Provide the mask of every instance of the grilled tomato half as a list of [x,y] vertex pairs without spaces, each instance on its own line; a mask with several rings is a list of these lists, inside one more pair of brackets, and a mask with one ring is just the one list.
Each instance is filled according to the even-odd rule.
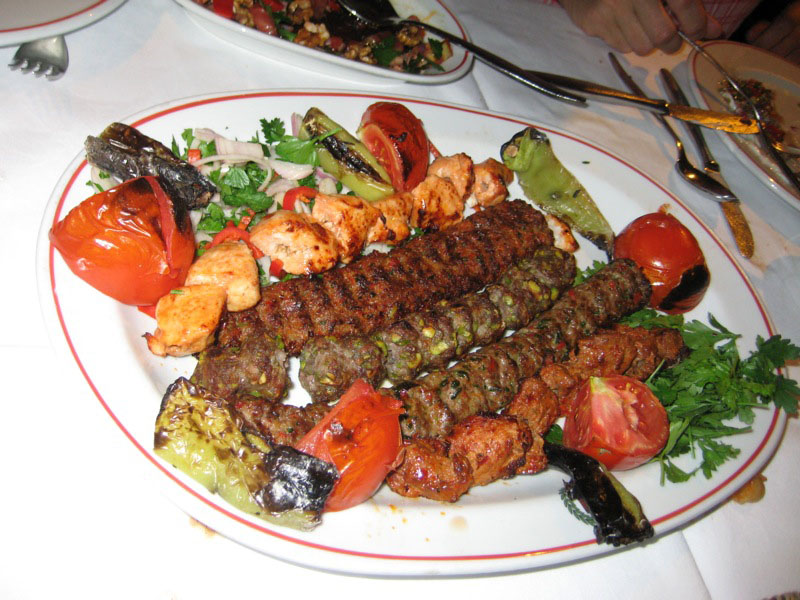
[[649,460],[663,448],[669,436],[669,424],[666,412],[659,400],[645,384],[635,379],[620,375],[604,377],[591,377],[578,387],[570,401],[571,409],[565,421],[563,432],[563,444],[593,457],[610,469],[623,470],[635,467]]
[[670,314],[684,313],[696,307],[702,299],[710,283],[710,274],[702,251],[695,237],[677,218],[663,211],[642,215],[630,223],[614,240],[614,258],[628,258],[635,261],[652,285],[650,305],[654,308]]
[[188,211],[177,211],[172,201],[154,177],[146,176],[131,180],[106,191],[93,195],[71,210],[64,219],[54,225],[49,234],[50,241],[60,253],[71,270],[79,277],[103,293],[123,303],[133,305],[152,305],[172,289],[180,286],[184,281],[195,254],[195,239]]
[[357,380],[342,396],[334,408],[296,445],[297,449],[334,465],[339,473],[339,477],[325,505],[327,511],[343,510],[364,502],[375,493],[389,472],[395,467],[402,444],[399,417],[403,412],[402,403],[395,398],[381,394],[363,380]]
[[360,139],[381,165],[389,173],[392,185],[397,192],[409,191],[415,187],[425,178],[429,162],[430,145],[422,123],[408,108],[401,104],[392,102],[377,102],[368,107],[363,116],[357,133]]

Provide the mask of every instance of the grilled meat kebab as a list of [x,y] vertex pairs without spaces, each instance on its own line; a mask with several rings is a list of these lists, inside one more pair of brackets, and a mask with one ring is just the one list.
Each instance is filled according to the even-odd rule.
[[633,261],[623,259],[614,261],[583,283],[571,289],[557,301],[552,308],[538,316],[528,325],[515,333],[464,357],[461,361],[448,369],[434,371],[410,384],[403,384],[394,389],[405,405],[406,413],[402,420],[403,434],[409,437],[446,436],[456,423],[481,412],[496,412],[512,401],[523,379],[536,375],[545,364],[566,361],[580,338],[594,334],[597,330],[646,305],[651,292],[650,284]]
[[419,497],[454,502],[472,487],[521,474],[534,474],[547,466],[542,435],[547,432],[559,416],[571,410],[569,399],[574,397],[574,391],[582,381],[591,376],[625,375],[641,380],[647,379],[662,363],[668,366],[682,359],[688,353],[680,333],[673,329],[647,329],[616,326],[581,340],[569,361],[545,366],[539,375],[522,380],[517,394],[501,415],[493,414],[474,415],[457,424],[446,437],[411,438],[404,441],[405,458],[400,466],[387,477],[387,483],[394,492],[407,497]]
[[348,336],[340,339],[330,336],[312,338],[304,347],[300,355],[299,381],[315,401],[332,401],[339,397],[358,378],[364,379],[374,386],[379,386],[386,377],[394,384],[411,380],[423,371],[444,367],[453,359],[463,355],[470,349],[497,341],[506,329],[517,329],[527,324],[537,314],[551,307],[560,294],[572,284],[576,271],[574,257],[552,246],[545,246],[536,250],[533,255],[518,262],[504,273],[496,284],[452,302],[442,301],[431,310],[412,314],[368,336]]

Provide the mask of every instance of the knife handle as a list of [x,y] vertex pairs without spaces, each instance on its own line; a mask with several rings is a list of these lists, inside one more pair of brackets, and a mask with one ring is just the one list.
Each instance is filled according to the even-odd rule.
[[[704,169],[720,173],[719,165],[713,157],[701,132],[699,126],[692,123],[687,123],[688,128],[690,135],[699,151],[704,164]],[[660,74],[665,86],[667,94],[672,102],[687,105],[689,104],[685,95],[672,74],[669,70],[662,68]]]
[[627,92],[595,83],[576,79],[568,76],[531,70],[524,70],[527,74],[537,77],[554,85],[599,97],[612,103],[624,105],[631,105],[664,115],[669,113],[666,101],[648,98],[643,95],[632,94]]

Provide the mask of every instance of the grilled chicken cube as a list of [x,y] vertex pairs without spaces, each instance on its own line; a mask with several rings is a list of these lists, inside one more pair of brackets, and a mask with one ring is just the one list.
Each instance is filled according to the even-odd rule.
[[375,202],[371,204],[380,212],[378,219],[374,222],[367,235],[367,244],[377,242],[395,245],[408,238],[411,232],[409,224],[413,207],[413,198],[409,192],[393,195]]
[[353,196],[343,195],[327,195],[318,193],[315,198],[314,206],[310,217],[331,232],[339,245],[340,259],[343,263],[348,263],[361,253],[365,245],[368,233],[380,216],[380,211],[364,199]]
[[292,274],[305,275],[327,271],[337,264],[339,256],[339,246],[333,234],[312,219],[310,215],[282,210],[255,225],[250,232],[250,240],[260,250],[272,259],[277,259],[281,261],[286,272]]
[[226,304],[226,292],[222,286],[211,284],[204,284],[179,287],[162,297],[157,304],[156,309],[157,328],[153,334],[145,334],[148,347],[152,353],[161,356],[186,356],[203,350],[209,346]]
[[184,284],[188,286],[194,285],[211,284],[217,285],[225,289],[227,295],[226,306],[227,310],[233,312],[242,311],[255,305],[260,300],[260,290],[257,264],[249,248],[243,242],[225,242],[207,249],[191,266]]
[[433,175],[429,175],[410,192],[413,200],[413,207],[411,225],[425,229],[433,228],[441,230],[446,229],[462,220],[465,206],[464,197],[450,180]]
[[483,162],[474,165],[474,183],[472,187],[472,192],[476,204],[482,207],[488,207],[503,201],[508,197],[508,186],[513,180],[513,171],[497,160],[489,158]]
[[442,156],[434,160],[428,168],[427,175],[431,175],[449,180],[455,187],[461,199],[465,200],[472,190],[475,178],[472,158],[462,152],[451,156]]

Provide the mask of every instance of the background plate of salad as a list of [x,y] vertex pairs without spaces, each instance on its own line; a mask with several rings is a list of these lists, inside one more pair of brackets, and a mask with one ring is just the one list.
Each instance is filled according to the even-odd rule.
[[[397,496],[384,487],[368,501],[349,510],[324,514],[322,524],[308,533],[281,528],[234,509],[153,453],[154,423],[166,386],[194,369],[194,358],[162,359],[150,354],[141,335],[154,328],[154,321],[134,308],[107,298],[73,275],[48,241],[47,232],[66,212],[92,194],[89,170],[82,151],[67,168],[52,195],[42,222],[37,265],[42,305],[55,343],[77,364],[95,395],[84,398],[88,402],[99,401],[121,433],[120,442],[132,444],[142,455],[142,473],[130,473],[132,480],[142,476],[159,481],[165,493],[188,514],[229,538],[271,556],[310,567],[355,574],[436,576],[508,572],[559,564],[612,551],[612,546],[596,544],[591,527],[572,516],[560,496],[565,475],[553,470],[475,488],[454,505]],[[429,138],[443,154],[465,152],[478,161],[499,155],[501,144],[530,124],[547,133],[560,160],[579,178],[617,232],[634,219],[665,204],[699,241],[711,273],[711,285],[701,304],[685,317],[709,324],[709,315],[741,336],[737,343],[743,358],[756,348],[758,338],[769,338],[773,332],[769,319],[752,286],[718,239],[676,198],[636,167],[578,135],[510,116],[422,99],[390,98],[405,105],[425,124]],[[639,499],[658,536],[692,521],[726,500],[760,471],[777,447],[786,421],[784,412],[771,405],[753,407],[750,429],[725,441],[739,449],[735,456],[710,468],[707,478],[701,469],[681,484],[662,480],[661,465],[656,461],[618,474],[620,481]],[[289,119],[315,105],[344,127],[354,130],[363,111],[374,102],[388,98],[362,93],[299,90],[232,93],[179,100],[134,115],[123,121],[168,145],[188,127],[206,127],[246,141],[254,137],[261,119]],[[583,239],[577,262],[583,269],[604,256]],[[675,459],[674,465],[689,473],[698,467],[699,457],[688,454]],[[295,384],[289,400],[303,404],[305,392]],[[524,197],[517,183],[513,183],[511,197]]]
[[[725,41],[712,41],[703,45],[737,80],[747,82],[752,89],[751,96],[759,107],[759,100],[771,104],[776,135],[782,136],[782,142],[795,146],[800,144],[800,67],[768,51],[749,45]],[[800,209],[800,197],[772,159],[760,146],[756,136],[746,136],[720,133],[724,142],[748,170],[765,183],[794,208]],[[723,79],[711,64],[694,52],[689,58],[691,90],[700,107],[712,110],[731,111],[732,107],[723,91]],[[795,173],[800,172],[800,157],[785,154],[786,161]],[[769,113],[765,118],[770,121]]]
[[[393,38],[387,37],[379,44],[378,63],[373,64],[345,57],[332,51],[330,39],[319,49],[296,43],[295,27],[286,18],[286,7],[292,3],[288,0],[254,2],[254,7],[269,14],[274,23],[274,32],[270,34],[251,26],[241,24],[231,17],[229,11],[214,11],[214,0],[207,0],[204,6],[194,0],[174,0],[185,9],[192,20],[214,36],[244,48],[264,58],[286,64],[292,64],[301,68],[331,77],[372,84],[389,84],[397,80],[425,84],[444,84],[455,80],[468,73],[474,57],[461,48],[446,44],[443,48],[435,39],[431,44],[434,56],[430,57],[438,63],[422,68],[415,64],[404,68],[389,68],[396,56],[393,50]],[[391,3],[402,17],[412,16],[466,39],[468,35],[464,27],[441,0],[395,0]],[[265,29],[273,30],[273,25],[268,25]],[[251,21],[249,16],[241,20]]]

